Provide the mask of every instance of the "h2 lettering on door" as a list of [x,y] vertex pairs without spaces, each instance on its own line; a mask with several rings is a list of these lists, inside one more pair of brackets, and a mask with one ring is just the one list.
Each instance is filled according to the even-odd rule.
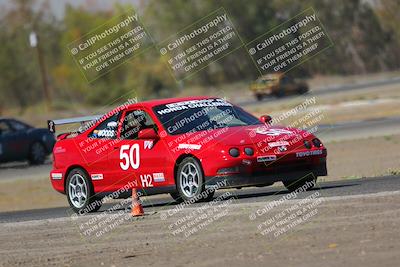
[[152,175],[148,174],[142,174],[144,175],[140,175],[140,179],[141,181],[142,187],[153,187],[153,179]]

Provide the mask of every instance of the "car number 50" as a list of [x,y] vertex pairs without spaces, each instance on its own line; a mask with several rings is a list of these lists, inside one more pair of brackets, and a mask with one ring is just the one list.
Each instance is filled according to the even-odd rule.
[[120,157],[121,163],[120,161],[120,166],[123,171],[128,170],[130,166],[134,169],[138,169],[140,164],[140,155],[139,144],[133,144],[132,146],[126,145],[122,145],[120,151]]

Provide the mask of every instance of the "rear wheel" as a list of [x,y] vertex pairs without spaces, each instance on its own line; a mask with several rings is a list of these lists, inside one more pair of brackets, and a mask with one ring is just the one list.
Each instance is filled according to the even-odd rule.
[[307,191],[313,188],[315,185],[317,181],[317,177],[314,178],[314,177],[310,175],[312,177],[305,177],[296,181],[284,182],[283,183],[286,188],[291,192],[304,186],[305,190],[307,190]]
[[179,165],[178,170],[176,176],[177,193],[172,193],[171,195],[175,201],[180,202],[186,201],[189,202],[198,202],[202,200],[204,201],[208,201],[212,199],[214,194],[214,190],[205,190],[204,177],[202,169],[200,164],[197,160],[192,157],[186,157]]
[[66,182],[66,192],[68,201],[70,206],[76,213],[81,214],[97,211],[102,205],[101,198],[97,198],[94,193],[93,186],[86,173],[86,172],[79,168],[75,168],[68,175]]
[[29,163],[33,165],[36,165],[43,164],[46,158],[46,150],[44,146],[39,142],[35,142],[31,145],[29,153]]
[[277,89],[279,90],[274,93],[277,98],[280,98],[285,96],[285,93],[283,89]]
[[263,95],[261,94],[256,94],[255,97],[257,101],[262,101],[263,99]]

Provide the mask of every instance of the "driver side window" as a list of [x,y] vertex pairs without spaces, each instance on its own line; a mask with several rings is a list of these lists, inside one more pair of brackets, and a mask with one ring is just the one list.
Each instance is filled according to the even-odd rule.
[[0,121],[0,135],[12,132],[12,130],[9,125],[8,125],[6,121]]
[[121,135],[121,139],[137,139],[139,131],[145,129],[149,128],[153,128],[157,131],[156,126],[154,122],[150,116],[146,111],[142,110],[132,110],[126,112],[124,119],[122,123]]

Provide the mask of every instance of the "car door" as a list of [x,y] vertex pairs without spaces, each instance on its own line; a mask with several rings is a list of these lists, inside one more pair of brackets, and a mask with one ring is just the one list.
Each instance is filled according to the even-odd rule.
[[13,135],[14,141],[15,139],[17,143],[15,146],[17,152],[18,150],[18,154],[16,155],[16,159],[19,160],[27,159],[29,155],[30,146],[33,140],[31,136],[30,137],[27,131],[33,127],[31,127],[25,124],[15,120],[9,120],[8,122],[11,128],[14,133]]
[[114,151],[109,154],[109,167],[113,177],[114,181],[118,181],[121,188],[131,183],[140,188],[151,188],[168,184],[168,180],[165,174],[167,147],[165,143],[161,140],[143,139],[138,139],[138,134],[140,130],[148,128],[154,128],[157,132],[157,127],[153,119],[146,110],[137,108],[125,111],[120,123],[119,138],[119,142],[114,147]]
[[23,158],[23,155],[21,155],[21,147],[22,147],[20,142],[18,133],[13,130],[7,120],[1,120],[0,123],[0,157],[2,162],[19,160]]
[[113,152],[114,143],[118,142],[117,137],[118,121],[121,113],[116,113],[103,120],[90,132],[82,139],[77,139],[75,144],[79,151],[83,160],[84,165],[90,176],[94,185],[96,192],[105,191],[114,191],[115,187],[115,183],[110,173],[108,158],[108,154]]

